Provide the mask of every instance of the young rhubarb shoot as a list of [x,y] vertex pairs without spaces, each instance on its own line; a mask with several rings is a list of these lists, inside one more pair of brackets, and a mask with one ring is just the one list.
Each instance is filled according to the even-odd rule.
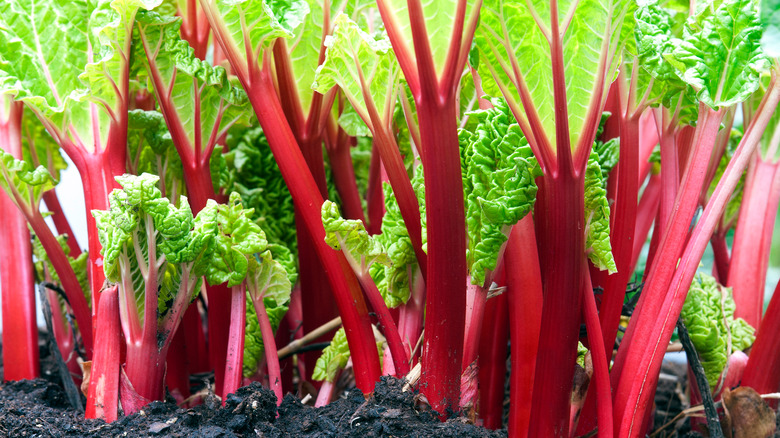
[[162,399],[164,392],[165,359],[172,340],[187,307],[198,293],[203,276],[211,265],[216,231],[216,204],[211,201],[194,220],[185,196],[181,198],[181,206],[177,208],[162,196],[157,186],[160,177],[148,174],[137,176],[126,175],[116,178],[124,189],[112,191],[110,211],[93,211],[97,221],[104,253],[106,278],[119,285],[119,305],[122,328],[127,346],[127,359],[122,374],[121,397],[125,413],[135,412],[148,402]]

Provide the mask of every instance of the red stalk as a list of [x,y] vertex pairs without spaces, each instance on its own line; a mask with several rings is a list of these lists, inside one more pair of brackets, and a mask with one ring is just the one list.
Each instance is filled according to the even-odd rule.
[[[4,380],[32,379],[40,376],[39,363],[38,336],[36,318],[35,282],[33,276],[32,251],[30,241],[30,236],[24,214],[18,209],[12,200],[4,191],[0,191],[0,209],[3,213],[3,224],[0,228],[0,286],[2,290],[2,313],[5,317],[2,324]],[[3,98],[0,102],[0,147],[18,159],[22,159],[21,142],[21,126],[23,107],[21,103],[6,103]]]
[[751,387],[761,394],[776,392],[780,387],[780,336],[776,335],[780,332],[780,282],[778,282],[764,317],[758,329],[756,339],[751,349],[749,359],[742,378],[742,385]]
[[[641,359],[639,347],[630,348],[634,333],[651,334],[654,322],[650,320],[660,312],[665,293],[672,278],[688,232],[704,181],[706,169],[723,113],[712,110],[701,103],[692,163],[687,169],[676,201],[674,213],[666,227],[656,256],[636,310],[623,341],[629,347],[620,349],[612,372],[613,386],[617,388],[614,401],[615,406],[628,406],[628,387],[634,381],[631,373],[622,378],[621,373],[623,369],[634,370]],[[620,415],[615,415],[616,425],[624,419]]]
[[367,393],[371,392],[380,374],[380,368],[366,307],[357,280],[341,253],[333,251],[324,241],[324,230],[321,222],[320,209],[323,199],[299,149],[295,147],[296,141],[277,98],[272,78],[269,73],[270,65],[258,70],[253,65],[251,77],[239,75],[260,123],[263,127],[276,161],[292,195],[294,203],[300,211],[306,227],[312,233],[314,245],[327,273],[329,282],[333,288],[335,300],[343,320],[355,367],[356,383],[359,389]]
[[[222,389],[223,405],[228,395],[234,393],[238,388],[242,386],[242,378],[243,354],[245,337],[246,315],[246,283],[242,282],[241,284],[231,288],[230,324],[225,363],[224,380]],[[267,339],[264,332],[263,339]],[[273,339],[272,332],[270,338]]]
[[256,298],[252,296],[253,302],[258,319],[260,329],[264,344],[264,351],[268,370],[269,386],[276,396],[276,402],[277,406],[281,405],[283,398],[282,384],[279,360],[277,353],[277,349],[272,327],[265,308],[262,295]]
[[487,297],[487,289],[482,287],[476,286],[469,281],[467,285],[466,308],[466,324],[464,336],[463,365],[464,370],[472,364],[477,359],[479,346]]
[[[676,142],[676,131],[675,126],[666,126],[670,123],[674,123],[674,121],[668,121],[668,109],[661,108],[656,111],[656,124],[658,127],[661,149],[661,167],[662,185],[661,200],[658,226],[661,230],[665,229],[669,219],[671,217],[679,185],[679,179],[678,154]],[[659,112],[664,115],[659,116]],[[660,118],[664,120],[657,120]]]
[[730,257],[728,245],[726,241],[726,230],[716,230],[716,231],[711,238],[710,241],[714,256],[714,263],[713,270],[719,283],[726,284],[728,276],[730,261]]
[[[339,126],[336,142],[327,141],[328,135],[326,138],[327,151],[331,167],[334,184],[342,202],[341,206],[345,218],[349,219],[362,220],[366,225],[366,220],[356,182],[353,163],[350,151],[349,137],[345,135]],[[335,128],[331,118],[327,126],[332,129]]]
[[80,255],[82,251],[77,241],[75,234],[72,230],[69,222],[63,211],[55,190],[49,190],[43,194],[43,201],[45,202],[47,210],[52,213],[52,219],[58,234],[68,236],[67,243],[70,249],[70,253],[69,255],[75,259]]
[[622,308],[624,302],[627,284],[633,272],[630,268],[632,259],[637,219],[637,202],[639,186],[638,172],[639,160],[639,115],[620,115],[620,136],[621,152],[617,172],[617,192],[610,219],[611,225],[611,246],[618,272],[608,276],[603,284],[604,290],[599,313],[603,335],[603,346],[608,348],[606,359],[610,360],[617,333]]
[[396,376],[402,377],[409,373],[409,359],[405,349],[395,322],[392,317],[381,295],[373,281],[369,275],[366,273],[362,275],[358,274],[357,277],[364,291],[368,301],[374,313],[376,314],[383,333],[387,341],[392,357]]
[[381,233],[381,222],[385,212],[384,207],[384,199],[382,187],[381,168],[382,167],[380,157],[375,145],[373,145],[372,150],[367,191],[366,196],[368,215],[368,220],[367,229],[369,234],[373,235]]
[[[426,296],[425,283],[419,271],[410,277],[410,296],[408,301],[399,309],[399,321],[398,326],[401,337],[406,347],[410,353],[414,350],[422,332],[425,300]],[[414,361],[415,357],[410,357],[410,362]]]
[[[686,246],[678,267],[664,265],[676,264],[677,258],[659,257],[659,263],[652,269],[657,269],[661,274],[651,274],[640,302],[642,308],[631,321],[627,336],[637,332],[642,339],[651,339],[651,342],[632,343],[628,346],[624,368],[632,370],[632,375],[620,380],[615,399],[615,405],[624,407],[615,418],[616,425],[620,424],[620,437],[636,437],[640,432],[638,425],[634,423],[634,418],[643,418],[651,402],[652,390],[656,384],[665,347],[669,340],[701,257],[731,194],[757,145],[780,98],[780,87],[773,73],[773,80],[762,101],[756,116],[752,121],[707,205]],[[715,127],[707,128],[715,124],[718,113],[707,109],[707,114],[700,116],[699,121],[704,133],[697,132],[692,160],[684,178],[680,198],[699,196],[702,187],[688,187],[690,173],[697,173],[703,178],[702,165],[707,165],[707,160],[696,159],[702,147],[713,143]],[[695,208],[697,201],[690,201],[679,204],[678,212],[686,207]],[[673,227],[678,217],[673,217],[669,227]],[[662,244],[662,254],[671,246]],[[655,288],[662,279],[664,284],[660,289]],[[621,349],[615,366],[621,362]],[[668,292],[664,295],[659,295],[658,289]],[[671,237],[664,242],[682,239]]]
[[508,240],[505,253],[506,275],[511,345],[510,406],[508,429],[510,436],[523,438],[528,435],[531,419],[531,409],[543,305],[543,290],[533,218],[529,213],[514,226]]
[[[597,399],[598,419],[598,437],[611,438],[613,434],[612,399],[609,375],[609,360],[605,353],[605,346],[602,339],[601,328],[599,321],[599,314],[596,304],[587,267],[583,266],[583,288],[584,298],[583,317],[585,321],[593,366],[593,379],[595,383],[595,395]],[[584,258],[582,263],[587,264]]]
[[434,89],[426,86],[417,104],[421,138],[424,151],[423,158],[426,193],[428,264],[424,351],[422,362],[422,389],[434,409],[441,413],[448,408],[457,409],[460,391],[460,381],[465,320],[466,250],[465,213],[458,138],[457,133],[457,108],[453,97],[436,96]]
[[660,174],[653,174],[648,181],[637,209],[637,215],[631,263],[629,267],[630,273],[634,272],[643,247],[653,223],[657,215],[660,202],[662,181]]
[[741,317],[753,327],[760,325],[763,308],[765,283],[771,245],[771,240],[780,199],[780,163],[772,162],[773,157],[765,160],[756,152],[749,166],[743,201],[740,210],[734,239],[733,252],[730,266],[723,276],[727,278],[726,285],[732,287],[736,306],[735,317]]
[[96,331],[97,337],[97,343],[89,385],[86,412],[86,419],[99,418],[111,423],[117,419],[119,394],[120,358],[120,330],[118,292],[118,287],[114,286],[103,291],[102,304],[98,310],[97,323],[100,329]]
[[480,384],[479,403],[479,415],[484,427],[495,430],[503,427],[504,384],[506,376],[507,343],[509,334],[508,305],[507,292],[487,301],[484,316],[485,326],[479,347],[479,380]]

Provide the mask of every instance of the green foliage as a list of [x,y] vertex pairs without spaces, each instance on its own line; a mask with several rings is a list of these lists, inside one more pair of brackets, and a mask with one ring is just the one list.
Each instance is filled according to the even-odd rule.
[[[554,96],[550,45],[544,32],[550,32],[550,3],[544,0],[531,0],[527,2],[510,2],[503,0],[486,0],[483,5],[475,41],[479,51],[479,72],[482,79],[485,93],[494,97],[502,96],[520,108],[523,119],[534,110],[538,115],[544,135],[554,154],[556,141]],[[575,8],[563,37],[563,55],[570,141],[572,149],[576,147],[585,128],[590,102],[602,102],[606,94],[593,96],[594,86],[601,81],[615,76],[620,59],[619,55],[610,58],[609,54],[618,53],[633,22],[630,18],[636,3],[627,0],[558,1],[559,20]],[[518,83],[512,66],[517,65],[529,92],[533,108],[524,108],[520,101],[519,92],[513,84]],[[613,62],[607,66],[601,66],[603,54]],[[607,79],[604,94],[611,80]]]
[[699,273],[694,279],[682,310],[681,317],[689,332],[693,343],[699,355],[711,388],[715,388],[731,352],[746,349],[752,344],[755,338],[753,328],[740,318],[734,319],[735,304],[730,289],[722,286],[710,275]]
[[459,131],[466,207],[466,219],[468,240],[467,259],[472,283],[483,287],[487,274],[496,268],[501,249],[508,237],[511,227],[532,210],[537,190],[534,178],[542,175],[541,171],[523,134],[505,103],[495,99],[493,109],[468,112],[470,127]]
[[619,156],[619,139],[613,139],[603,142],[598,139],[602,132],[609,114],[604,112],[597,133],[597,138],[592,149],[586,168],[584,192],[585,192],[586,250],[589,258],[594,265],[600,269],[613,273],[617,270],[611,249],[610,230],[610,211],[609,202],[606,196],[606,190],[608,174],[617,163]]
[[326,380],[330,382],[334,381],[340,371],[345,368],[350,356],[349,346],[348,345],[344,328],[340,328],[335,334],[329,346],[324,349],[322,354],[317,361],[312,376],[313,380],[321,381]]
[[745,100],[757,89],[761,72],[767,67],[767,60],[760,45],[762,31],[755,2],[751,0],[711,0],[697,5],[697,10],[688,18],[683,29],[682,38],[672,40],[674,47],[671,53],[663,55],[673,67],[679,78],[694,89],[699,100],[714,109],[726,107]]
[[181,158],[174,145],[162,114],[157,111],[132,110],[128,114],[128,172],[136,174],[148,173],[161,176],[158,188],[161,190],[162,196],[169,198],[174,203],[178,202],[179,196],[185,194],[184,176]]
[[763,34],[761,42],[763,48],[767,55],[776,58],[780,58],[780,0],[761,0],[761,4],[760,17]]
[[0,149],[0,186],[21,211],[29,216],[38,210],[44,192],[54,188],[56,182],[45,166],[32,167],[28,162],[16,159],[13,155]]
[[[139,317],[144,313],[144,296],[147,286],[156,282],[158,286],[158,300],[161,306],[158,310],[158,319],[164,319],[169,306],[176,300],[180,306],[189,303],[197,294],[202,276],[206,274],[212,261],[217,229],[217,206],[212,200],[194,219],[186,198],[181,196],[180,207],[176,207],[163,197],[157,186],[160,177],[149,174],[135,176],[127,174],[116,178],[123,189],[115,189],[109,196],[109,211],[92,211],[97,224],[104,262],[104,269],[107,280],[120,284],[120,293],[134,295]],[[149,272],[155,272],[154,265],[158,276],[152,278]]]
[[[87,303],[90,303],[90,297],[91,291],[87,274],[87,270],[88,252],[82,252],[75,260],[70,253],[70,248],[67,243],[68,235],[58,235],[57,240],[67,258],[70,265],[73,270],[82,289],[82,292],[87,299]],[[35,238],[32,242],[32,248],[35,259],[34,265],[36,276],[36,282],[40,283],[46,281],[47,275],[55,284],[61,284],[59,276],[51,262],[39,239]],[[35,234],[30,229],[31,235]]]
[[[388,39],[376,39],[362,30],[344,14],[336,16],[333,34],[327,38],[325,44],[328,48],[324,62],[317,69],[312,88],[325,95],[334,85],[340,87],[356,112],[373,133],[386,126],[375,127],[367,107],[374,106],[381,122],[390,121],[395,104],[400,71]],[[354,126],[356,121],[347,114],[343,122],[355,132],[360,131]]]
[[372,264],[376,262],[385,265],[390,265],[390,260],[380,242],[368,234],[361,220],[349,220],[342,218],[337,205],[331,201],[326,200],[323,204],[321,210],[322,222],[326,233],[325,242],[335,250],[342,250],[353,268],[360,275],[365,275]]

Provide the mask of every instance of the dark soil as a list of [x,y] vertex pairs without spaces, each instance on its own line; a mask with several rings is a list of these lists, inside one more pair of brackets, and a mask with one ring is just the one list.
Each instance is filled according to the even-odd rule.
[[47,349],[41,348],[43,378],[30,381],[10,382],[0,385],[0,437],[189,437],[193,438],[230,437],[449,437],[505,437],[506,431],[491,431],[467,423],[461,418],[442,423],[427,406],[416,403],[415,394],[401,391],[402,382],[393,378],[384,378],[377,385],[373,394],[367,399],[356,389],[323,408],[315,408],[304,405],[296,398],[288,394],[279,408],[279,417],[276,418],[276,397],[271,391],[256,383],[240,389],[228,398],[224,407],[220,407],[220,400],[214,395],[201,405],[188,409],[181,409],[172,403],[154,402],[136,414],[120,418],[116,423],[108,424],[100,420],[84,420],[83,415],[70,407]]

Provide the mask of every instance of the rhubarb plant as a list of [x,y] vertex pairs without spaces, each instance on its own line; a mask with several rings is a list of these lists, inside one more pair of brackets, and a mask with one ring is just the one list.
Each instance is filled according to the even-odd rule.
[[203,277],[211,266],[217,229],[216,206],[213,201],[194,219],[186,198],[182,196],[180,208],[175,206],[162,196],[157,186],[160,177],[148,174],[138,176],[126,175],[116,178],[123,188],[111,193],[110,211],[93,211],[99,226],[107,279],[119,286],[119,306],[121,325],[127,347],[126,365],[122,368],[122,383],[120,393],[124,412],[135,412],[148,402],[161,399],[164,394],[165,359],[175,333],[190,302],[197,296]]

